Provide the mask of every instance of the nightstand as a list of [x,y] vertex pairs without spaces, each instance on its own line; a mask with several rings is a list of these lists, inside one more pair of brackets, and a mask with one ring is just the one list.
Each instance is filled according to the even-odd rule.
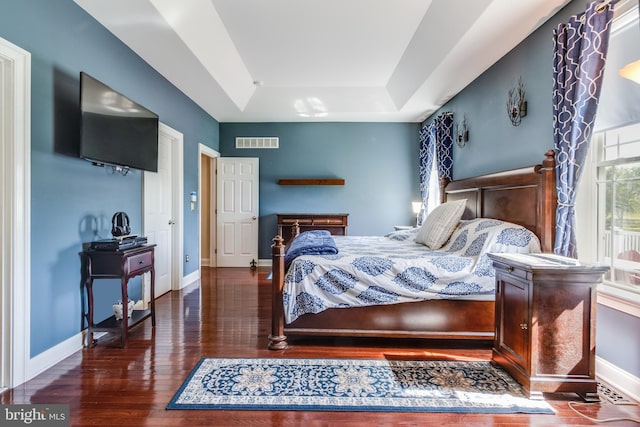
[[597,286],[608,267],[581,265],[574,259],[548,254],[489,254],[496,270],[496,305],[495,336],[491,359],[503,368],[521,384],[528,395],[535,398],[542,398],[542,392],[575,392],[587,401],[598,401],[597,386],[595,375],[595,322]]

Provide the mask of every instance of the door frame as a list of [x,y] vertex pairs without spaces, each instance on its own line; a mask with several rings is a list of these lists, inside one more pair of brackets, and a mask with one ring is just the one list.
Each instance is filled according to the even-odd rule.
[[0,268],[0,302],[2,313],[0,320],[3,341],[1,346],[0,363],[0,391],[5,387],[15,387],[29,380],[30,360],[30,288],[31,248],[30,244],[31,192],[31,59],[30,53],[0,37],[0,85],[4,88],[0,92],[0,109],[3,113],[4,130],[0,135],[0,149],[4,151],[0,158],[3,176],[0,180],[2,186],[0,211],[2,215],[0,226],[2,233],[0,244],[5,268]]
[[[159,124],[159,132],[168,136],[171,140],[171,180],[172,192],[171,215],[177,225],[171,229],[172,248],[171,246],[171,290],[180,290],[183,286],[183,273],[184,267],[182,261],[182,254],[184,250],[184,208],[182,203],[184,191],[184,166],[183,157],[184,137],[182,133],[161,122]],[[143,179],[143,198],[146,190]],[[145,218],[145,209],[143,205],[142,217]],[[146,295],[142,298],[146,301]]]
[[[203,180],[201,162],[203,156],[210,158],[210,174],[209,179],[210,193],[210,211],[208,212],[210,223],[210,228],[209,238],[210,242],[209,267],[217,267],[216,248],[217,248],[216,239],[217,216],[216,213],[216,190],[217,192],[216,164],[215,159],[221,157],[219,152],[199,142],[198,147],[198,194],[202,197]],[[202,223],[202,209],[198,209],[198,236],[200,260],[202,257],[202,231],[200,226]]]

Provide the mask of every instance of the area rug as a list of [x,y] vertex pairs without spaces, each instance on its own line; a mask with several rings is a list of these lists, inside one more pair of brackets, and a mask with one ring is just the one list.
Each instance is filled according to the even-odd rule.
[[527,399],[519,384],[500,368],[488,362],[328,359],[230,358],[202,358],[168,405],[167,409],[268,410],[345,411],[430,412],[555,414],[553,410],[545,401]]

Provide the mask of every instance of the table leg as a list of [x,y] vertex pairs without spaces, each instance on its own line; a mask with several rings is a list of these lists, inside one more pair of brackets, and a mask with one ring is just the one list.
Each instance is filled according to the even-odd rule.
[[128,290],[127,285],[128,281],[127,277],[122,277],[121,281],[122,301],[122,310],[123,314],[121,336],[121,346],[124,348],[126,345],[128,336],[128,315],[129,317],[128,308]]
[[95,343],[93,338],[94,318],[93,293],[92,290],[93,280],[90,276],[85,284],[87,294],[88,306],[87,323],[88,321],[87,338],[87,348],[91,348]]
[[155,327],[156,322],[155,317],[155,273],[153,265],[152,264],[152,268],[150,270],[150,307],[151,315],[152,327]]

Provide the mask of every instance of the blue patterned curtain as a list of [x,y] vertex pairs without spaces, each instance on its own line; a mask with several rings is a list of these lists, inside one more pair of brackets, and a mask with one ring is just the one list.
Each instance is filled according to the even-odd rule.
[[419,172],[421,199],[423,207],[421,211],[418,215],[418,225],[421,225],[426,216],[426,211],[425,207],[428,205],[429,193],[430,176],[433,165],[433,148],[435,137],[435,127],[427,124],[422,124],[420,131],[419,154]]
[[[427,206],[429,195],[430,176],[433,165],[434,158],[435,156],[438,173],[438,179],[440,180],[444,177],[451,179],[452,173],[453,117],[452,113],[442,113],[434,121],[429,124],[423,124],[420,130],[419,158],[420,189],[423,206]],[[424,207],[420,215],[419,223],[422,223],[428,213]]]
[[558,202],[556,217],[556,236],[554,252],[559,255],[577,257],[575,231],[575,211],[574,206],[577,188],[587,153],[596,113],[608,46],[609,35],[615,1],[596,1],[588,5],[584,13],[570,18],[568,23],[559,25],[554,31],[554,56],[553,121],[556,156],[556,171]]
[[453,113],[444,113],[436,118],[436,146],[438,174],[438,178],[440,181],[444,178],[451,180],[452,176],[453,161],[452,157],[453,137]]

